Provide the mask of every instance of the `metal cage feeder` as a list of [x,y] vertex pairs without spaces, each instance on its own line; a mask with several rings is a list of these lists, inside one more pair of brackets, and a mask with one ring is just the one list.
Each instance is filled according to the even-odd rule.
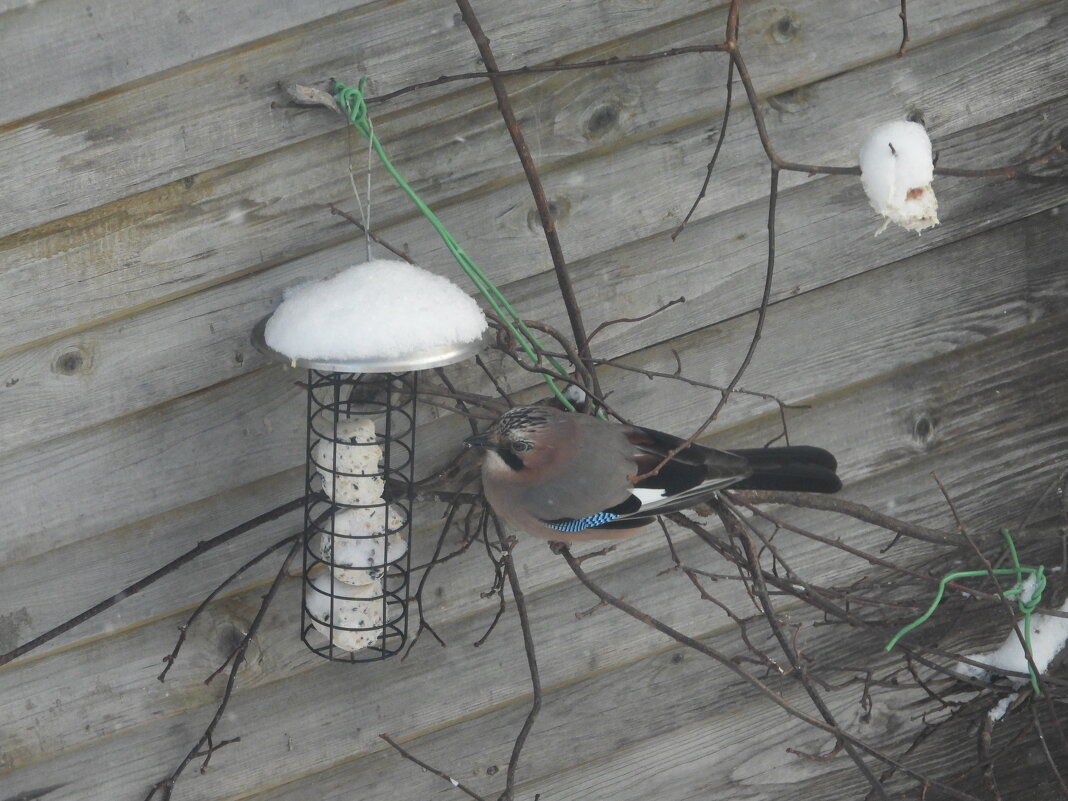
[[338,361],[294,360],[269,348],[263,338],[266,318],[257,325],[252,340],[261,351],[286,364],[307,368],[307,416],[301,638],[310,650],[329,660],[355,663],[381,660],[397,654],[407,641],[411,559],[412,489],[414,477],[418,371],[455,363],[480,351],[482,339],[400,357]]

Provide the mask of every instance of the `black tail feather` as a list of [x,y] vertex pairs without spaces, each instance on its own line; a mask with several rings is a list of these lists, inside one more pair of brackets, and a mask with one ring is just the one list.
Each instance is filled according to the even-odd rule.
[[731,452],[744,456],[753,468],[753,474],[744,480],[733,485],[732,489],[750,489],[834,493],[841,489],[842,483],[836,474],[837,462],[834,456],[824,449],[811,446],[788,446],[770,448],[735,450]]

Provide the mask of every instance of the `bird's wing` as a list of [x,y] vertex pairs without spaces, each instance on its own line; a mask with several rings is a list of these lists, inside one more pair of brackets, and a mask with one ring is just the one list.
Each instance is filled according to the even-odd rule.
[[619,504],[578,519],[546,520],[545,525],[563,532],[573,533],[592,528],[629,528],[647,524],[654,516],[686,508],[714,491],[731,485],[749,476],[753,471],[745,458],[729,452],[711,449],[696,445],[687,446],[665,463],[660,465],[671,451],[684,444],[684,440],[652,429],[629,427],[625,432],[630,448],[629,458],[635,466],[634,477],[642,477],[632,485],[631,493]]
[[[634,485],[636,490],[660,490],[665,499],[676,499],[707,493],[715,489],[728,486],[749,476],[753,470],[747,459],[734,453],[708,448],[693,444],[683,447],[685,440],[655,430],[635,427],[628,432],[627,438],[634,448],[633,458],[640,478]],[[666,462],[665,458],[675,449],[681,449]]]

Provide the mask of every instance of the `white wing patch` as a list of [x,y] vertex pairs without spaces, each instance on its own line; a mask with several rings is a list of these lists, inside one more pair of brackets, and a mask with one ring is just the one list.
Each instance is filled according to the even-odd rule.
[[643,507],[653,505],[662,500],[666,497],[667,493],[665,489],[649,488],[633,488],[630,493],[639,500]]

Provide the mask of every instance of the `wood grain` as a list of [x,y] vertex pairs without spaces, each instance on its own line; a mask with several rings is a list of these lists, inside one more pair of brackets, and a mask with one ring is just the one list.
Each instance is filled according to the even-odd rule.
[[[380,747],[373,732],[384,728],[409,735],[440,728],[443,716],[452,715],[459,722],[470,718],[470,707],[458,699],[476,694],[488,709],[526,704],[521,663],[514,632],[502,631],[480,650],[455,648],[477,636],[488,615],[465,627],[445,626],[440,630],[453,647],[439,653],[420,669],[410,665],[387,672],[369,670],[361,672],[361,689],[339,718],[335,701],[325,699],[352,693],[351,674],[319,665],[294,677],[294,683],[278,682],[246,691],[236,699],[231,720],[243,739],[213,771],[210,786],[191,777],[182,791],[190,798],[218,798],[316,772]],[[700,749],[731,749],[733,743],[746,744],[746,727],[739,728],[740,715],[776,721],[782,740],[762,740],[782,765],[782,746],[818,748],[820,743],[783,724],[781,716],[746,703],[746,697],[722,671],[706,671],[704,681],[695,685],[672,684],[667,674],[658,690],[642,695],[634,692],[633,703],[616,703],[618,718],[606,718],[603,738],[584,736],[571,715],[561,727],[561,745],[556,747],[542,739],[533,742],[527,761],[546,766],[553,776],[536,784],[579,781],[617,781],[620,765],[614,757],[666,749],[675,753],[674,738],[715,738]],[[573,584],[567,595],[553,592],[537,596],[536,632],[548,670],[550,700],[557,687],[568,687],[580,676],[605,684],[603,693],[618,694],[616,671],[634,662],[636,656],[661,651],[663,640],[650,638],[648,631],[634,622],[600,613],[577,622],[572,615],[593,603],[588,595],[578,595]],[[166,765],[154,765],[149,754],[179,752],[205,718],[203,714],[182,715],[181,723],[160,721],[88,745],[9,775],[13,788],[36,787],[48,774],[71,782],[56,798],[74,798],[88,786],[103,787],[117,799],[133,798],[138,789],[166,769]],[[640,563],[617,567],[601,578],[644,608],[692,631],[707,612],[662,580],[651,580],[654,566]],[[739,700],[695,725],[674,734],[669,722],[682,710],[729,693]],[[450,756],[459,751],[494,758],[495,748],[486,745],[487,727],[470,729],[466,740],[450,739]],[[298,702],[302,715],[275,729],[254,722],[265,712],[270,720],[279,705]],[[673,691],[682,696],[651,719],[640,712]],[[350,789],[374,778],[357,761],[346,775]],[[405,789],[408,764],[398,763],[385,780]],[[197,700],[172,689],[163,701],[167,706]],[[804,571],[820,561],[814,552],[806,559],[793,559],[792,564]],[[761,783],[767,776],[754,765],[745,771],[747,781]],[[875,721],[894,733],[893,712],[881,712]],[[813,779],[813,774],[798,775],[795,763],[781,766],[792,780]],[[806,647],[833,661],[836,653],[822,653],[820,639],[806,640]],[[117,766],[103,775],[86,768],[103,760]],[[715,645],[730,650],[741,646],[723,633]],[[931,463],[945,475],[961,463]],[[561,775],[556,771],[578,762],[575,775]],[[568,744],[577,735],[586,743],[580,752]],[[411,797],[399,788],[400,797],[418,798],[418,783]],[[692,685],[697,699],[680,689]],[[137,697],[130,689],[123,694],[126,701]],[[856,694],[847,700],[851,708],[856,704]],[[968,518],[981,526],[986,518]],[[374,698],[374,710],[363,701]],[[136,737],[137,747],[130,749],[131,737]],[[136,708],[128,712],[133,718],[140,714]],[[29,752],[8,751],[25,757]],[[693,778],[688,772],[681,783]],[[1005,489],[1014,488],[1011,478]]]
[[[0,233],[27,228],[214,167],[265,153],[338,127],[337,119],[319,114],[275,112],[270,101],[283,101],[276,84],[295,80],[307,84],[337,76],[352,81],[372,71],[371,92],[393,89],[450,71],[478,71],[477,54],[454,9],[431,0],[406,0],[398,7],[388,3],[369,3],[364,9],[326,21],[317,21],[215,58],[205,59],[91,103],[64,108],[6,129],[0,137],[0,153],[22,163],[26,185],[51,183],[23,202],[0,205]],[[671,0],[653,8],[644,3],[632,4],[632,13],[603,14],[596,3],[577,4],[569,11],[570,25],[532,24],[528,10],[507,3],[486,9],[486,19],[500,45],[513,38],[512,56],[520,62],[547,62],[589,45],[585,32],[594,24],[605,41],[695,12],[701,6],[693,0]],[[48,177],[58,171],[65,175],[59,182]]]
[[[297,497],[303,478],[303,468],[226,492],[101,535],[82,540],[31,559],[0,565],[0,622],[0,652],[4,652],[43,633],[161,567],[206,540],[259,515],[287,496]],[[121,603],[116,609],[91,620],[34,652],[30,658],[85,640],[104,636],[177,611],[196,603],[252,555],[302,526],[302,515],[298,512],[262,526],[200,559],[190,567],[161,580],[139,594]],[[265,581],[275,570],[263,566],[251,569],[225,596]],[[76,573],[78,581],[63,581],[63,571]]]
[[[330,112],[281,106],[277,83],[371,76],[371,94],[482,66],[455,7],[432,0],[324,0],[283,8],[253,0],[227,6],[0,0],[0,152],[8,182],[0,206],[0,651],[38,635],[206,539],[300,493],[303,468],[303,372],[271,366],[248,345],[249,331],[296,279],[326,275],[360,257],[362,240],[325,205],[352,206],[347,165],[360,169],[364,147]],[[995,553],[998,528],[1012,527],[1025,563],[1060,564],[1063,515],[1049,486],[1066,471],[1067,185],[938,178],[942,225],[920,237],[896,230],[882,235],[855,178],[785,175],[777,212],[777,266],[766,330],[742,385],[811,407],[787,411],[791,442],[823,445],[838,455],[848,500],[950,532],[955,524],[931,473],[943,480],[970,531]],[[587,323],[641,315],[683,294],[687,301],[645,321],[609,327],[593,350],[632,366],[726,384],[750,340],[766,266],[767,162],[739,93],[712,190],[678,240],[668,238],[694,197],[719,130],[726,60],[718,53],[506,79],[547,189]],[[448,648],[424,636],[407,660],[354,668],[322,662],[297,639],[298,579],[289,577],[250,649],[219,737],[241,737],[179,782],[174,801],[264,801],[457,798],[452,786],[402,760],[377,737],[383,731],[490,798],[502,792],[507,757],[531,697],[514,609],[483,646],[473,647],[496,614],[492,566],[477,547],[434,570],[424,610]],[[785,750],[829,751],[829,739],[789,720],[735,677],[623,615],[601,608],[545,544],[521,539],[513,556],[529,601],[545,703],[519,768],[518,798],[852,800],[867,789],[848,759],[802,760]],[[1051,148],[1067,128],[1068,10],[1052,0],[938,0],[909,7],[911,50],[899,59],[898,2],[758,1],[742,4],[742,44],[776,148],[788,159],[847,165],[873,123],[921,114],[944,166],[986,167],[1017,162]],[[240,577],[195,625],[165,685],[155,680],[190,609],[234,568],[297,526],[298,513],[236,540],[0,670],[0,798],[137,801],[180,760],[211,717],[222,686],[202,680],[230,654],[258,606],[278,556]],[[399,167],[525,316],[567,328],[529,197],[485,81],[446,84],[371,107],[376,129]],[[720,40],[726,8],[685,0],[612,0],[542,5],[473,1],[502,66],[587,61]],[[901,663],[882,652],[883,632],[835,627],[791,599],[777,599],[836,715],[858,736],[901,754],[924,723],[915,691],[877,689],[867,718],[853,677]],[[732,623],[692,591],[655,529],[584,565],[600,583],[643,609],[733,655],[747,650]],[[717,392],[603,366],[599,377],[621,415],[685,436],[709,413]],[[882,591],[883,568],[812,538],[782,530],[775,535],[784,565],[816,583]],[[373,227],[439,273],[460,276],[408,202],[376,174]],[[906,539],[880,555],[920,571],[893,588],[905,620],[948,566],[969,563],[969,552]],[[963,718],[908,755],[911,764],[986,797],[987,789],[957,775],[976,762],[974,733]],[[781,432],[775,404],[739,393],[703,441],[720,446],[760,446]],[[1004,798],[1041,798],[1026,714],[998,725],[996,744],[1021,743],[994,762]],[[999,616],[952,612],[909,637],[971,652],[1004,638]],[[824,511],[774,509],[793,525],[872,554],[892,545],[887,532]],[[430,472],[456,452],[467,426],[455,414],[421,412],[419,472]],[[442,504],[419,504],[412,548],[417,565],[433,550]],[[495,352],[485,357],[519,403],[545,391]],[[681,558],[713,573],[730,572],[702,541],[676,531]],[[740,615],[755,612],[734,573],[711,586]],[[486,377],[467,363],[449,369],[457,387],[488,392]],[[807,709],[790,679],[749,667]],[[764,623],[753,621],[748,635],[775,654]],[[1063,598],[1063,580],[1051,570],[1053,604]],[[895,778],[889,792],[915,795],[915,786]]]
[[[928,523],[945,524],[948,513],[935,485],[922,477],[933,468],[945,478],[969,526],[993,529],[1018,516],[1064,466],[1060,446],[1066,433],[1064,418],[1048,414],[1065,392],[1063,373],[1050,376],[1068,321],[1063,315],[955,353],[941,356],[861,386],[858,392],[829,398],[805,418],[811,435],[837,449],[836,437],[849,438],[844,421],[885,404],[889,412],[868,421],[873,450],[909,449],[912,458],[848,491],[850,496],[874,500],[897,514]],[[364,693],[381,683],[405,682],[405,700],[382,697],[381,724],[362,723],[335,743],[337,725],[318,727],[312,721],[332,721],[337,713],[309,695],[310,669],[318,676],[313,685],[328,696],[328,684],[347,683],[345,666],[322,666],[304,661],[302,647],[292,635],[294,597],[281,597],[259,646],[264,653],[252,663],[246,685],[260,687],[240,694],[236,720],[247,720],[244,703],[267,709],[278,703],[262,696],[295,691],[278,680],[290,674],[299,681],[301,704],[309,719],[287,724],[288,735],[323,749],[300,769],[329,765],[340,747],[377,750],[373,727],[387,724],[416,731],[440,727],[443,714],[460,720],[470,711],[457,701],[467,696],[466,682],[482,681],[482,704],[494,708],[511,692],[523,697],[522,653],[504,643],[474,651],[447,649],[424,661],[410,661],[392,670],[368,669]],[[229,648],[218,629],[238,626],[258,594],[216,605],[212,623],[188,643],[183,670],[174,674],[169,695],[154,698],[134,693],[133,687],[155,683],[147,673],[174,634],[173,623],[157,622],[131,634],[131,646],[117,649],[111,641],[87,644],[84,659],[101,670],[81,680],[83,660],[73,660],[63,653],[0,672],[0,678],[21,687],[20,697],[45,698],[58,686],[83,687],[45,717],[13,709],[0,719],[11,719],[13,732],[31,720],[38,738],[61,750],[133,724],[161,702],[171,715],[211,701],[196,686],[194,678]],[[629,663],[646,650],[658,651],[659,634],[627,620],[599,615],[575,621],[571,613],[585,608],[578,585],[568,582],[536,588],[535,630],[550,641],[567,645],[543,665],[543,680],[548,687]],[[676,597],[674,580],[650,580],[665,566],[663,549],[653,564],[648,554],[599,566],[598,579],[668,622],[686,629],[703,619],[697,597]],[[782,543],[784,560],[812,580],[843,584],[869,569],[865,562],[826,558],[825,546],[798,537]],[[90,695],[99,696],[102,676],[123,700],[122,711],[101,716],[88,733],[66,722],[65,714],[77,714]],[[821,533],[858,542],[859,528],[847,520],[800,511],[795,519],[804,526],[818,519]],[[467,642],[487,616],[464,617],[443,627],[449,642]],[[516,667],[494,670],[494,681],[487,683],[476,668],[463,668],[455,659],[491,666],[508,659]],[[895,551],[894,559],[926,558],[932,550],[926,543],[910,543]],[[427,670],[450,676],[448,698],[437,697],[438,688],[418,675]],[[925,441],[916,442],[914,419],[920,411],[936,422]],[[275,739],[268,733],[251,732],[242,743],[254,753]],[[742,602],[741,587],[725,586],[722,595],[729,603]],[[87,752],[119,746],[111,736]],[[23,742],[22,749],[7,751],[34,763]],[[683,556],[698,566],[704,561],[687,550]],[[248,780],[228,771],[222,782]],[[130,661],[129,647],[145,657]],[[219,797],[238,789],[218,787]],[[191,695],[181,689],[189,681]]]
[[[263,274],[218,286],[107,324],[0,358],[0,396],[7,411],[0,425],[0,452],[83,429],[222,382],[263,366],[267,361],[249,346],[249,331],[273,306],[283,287],[305,275],[339,269],[352,258],[350,247],[299,259]],[[686,296],[687,303],[646,322],[617,326],[596,342],[595,353],[603,358],[617,356],[751,310],[760,294],[765,258],[765,201],[757,200],[691,225],[678,241],[670,244],[661,236],[648,238],[572,263],[576,287],[592,321],[638,316],[675,297]],[[939,181],[949,211],[944,225],[921,238],[894,231],[876,239],[871,235],[874,217],[852,178],[826,178],[783,192],[779,204],[780,278],[772,292],[776,301],[973,234],[1049,207],[1065,199],[1066,188],[958,179]],[[1028,134],[1068,123],[1068,99],[1061,100],[943,140],[948,152],[966,161],[994,160]],[[566,329],[552,273],[540,273],[504,288],[514,304],[528,316]],[[512,371],[509,382],[526,380]],[[63,369],[73,358],[75,369]]]
[[[196,170],[178,170],[150,187],[120,186],[121,171],[107,167],[107,180],[93,181],[92,211],[0,242],[11,269],[0,272],[0,288],[11,297],[13,313],[0,321],[8,349],[171,298],[353,238],[352,230],[323,210],[328,202],[352,203],[346,171],[347,140],[330,114],[302,110],[292,124],[316,125],[332,134],[264,156],[244,152],[216,170],[201,160]],[[577,260],[627,241],[674,228],[696,191],[709,153],[709,129],[721,111],[720,77],[711,78],[704,63],[677,60],[633,69],[539,78],[514,98],[557,208],[568,259]],[[786,154],[806,150],[805,142],[823,142],[823,161],[853,164],[857,144],[872,124],[928,104],[926,94],[936,94],[945,133],[955,130],[953,120],[967,118],[975,126],[1041,100],[1021,97],[1019,86],[1050,99],[1057,96],[1061,19],[1050,5],[1028,14],[996,24],[981,42],[971,33],[975,10],[963,9],[951,30],[968,27],[944,45],[961,54],[946,56],[942,48],[915,53],[914,80],[900,82],[896,58],[845,74],[856,55],[827,63],[825,73],[804,75],[806,81],[836,76],[822,89],[799,92],[773,121],[777,144]],[[396,117],[375,114],[377,130],[402,171],[500,285],[550,267],[537,231],[530,229],[528,194],[485,90],[474,90],[472,117],[425,106]],[[764,195],[766,183],[763,157],[747,116],[738,115],[715,194],[699,209],[702,217]],[[401,223],[412,216],[411,207],[381,174],[376,182],[375,223],[390,242],[410,243],[419,259],[446,272],[451,261],[422,222]],[[887,42],[871,28],[870,8],[865,4],[844,30],[841,15],[813,0],[810,25],[828,39],[818,44],[830,57],[836,45],[866,31],[869,50]],[[973,79],[982,62],[959,74],[954,67],[980,46],[990,53],[983,105],[964,111],[959,94],[943,96],[939,84]],[[772,46],[765,61],[779,72],[760,87],[771,95],[798,88],[803,66]],[[591,143],[580,131],[602,108],[617,109],[616,123]],[[1034,55],[991,66],[1008,43],[1033,39]],[[223,156],[217,133],[209,129],[203,146],[215,159]],[[697,90],[710,98],[696,116],[688,100]],[[43,297],[25,290],[39,281],[58,287]],[[313,275],[336,265],[337,254],[326,252]],[[872,98],[872,84],[889,87],[891,96]],[[52,203],[23,197],[19,210]],[[694,37],[693,24],[673,28],[679,36]],[[29,165],[29,155],[9,153],[11,163]],[[45,181],[30,175],[27,188],[44,190]],[[263,123],[277,130],[282,111],[275,114]],[[834,137],[827,136],[827,119],[837,120]],[[780,131],[780,117],[800,118]],[[998,161],[1017,156],[1016,152],[991,154]],[[73,196],[68,180],[55,190]],[[101,188],[114,187],[114,197],[101,194]],[[123,137],[123,154],[134,145]],[[33,144],[35,159],[45,150]],[[155,151],[178,152],[160,144]],[[341,249],[351,259],[351,244]]]
[[370,0],[318,0],[291,5],[257,2],[221,7],[205,2],[184,3],[181,9],[154,4],[148,6],[125,2],[92,5],[64,0],[58,3],[15,2],[16,9],[0,3],[0,72],[8,76],[0,125],[86,99],[94,94],[113,93],[118,87],[234,49],[246,48],[259,39],[304,24],[370,6]]
[[[257,372],[141,414],[18,450],[0,459],[0,482],[11,489],[2,502],[12,532],[2,543],[4,561],[27,558],[295,467],[302,458],[304,400],[294,383],[302,373],[275,368]],[[1019,237],[998,242],[1003,235],[980,236],[953,261],[943,255],[921,255],[899,282],[896,269],[873,271],[867,291],[863,277],[793,298],[773,308],[765,347],[759,352],[745,383],[751,389],[778,393],[787,400],[803,399],[951,348],[1026,324],[1039,315],[1063,309],[1063,282],[1041,277],[1041,303],[1028,302],[1035,286],[1023,266],[1038,258],[1054,276],[1058,275],[1059,218],[1051,217],[1021,224]],[[670,372],[676,364],[669,348],[677,349],[689,376],[723,382],[751,336],[752,321],[737,317],[718,330],[703,330],[641,355],[639,365]],[[604,380],[618,392],[615,402],[622,411],[669,430],[688,431],[708,413],[710,392],[673,388],[669,398],[643,377],[612,375]],[[462,432],[456,424],[436,425],[420,434],[421,464],[428,471],[454,450]],[[1002,297],[972,280],[977,260],[989,270],[991,288],[1003,280],[1015,314],[1008,314]],[[769,406],[740,396],[729,412],[733,421],[768,410]],[[58,499],[37,477],[42,465],[51,465],[64,492]],[[977,321],[944,322],[970,306]],[[1050,237],[1028,246],[1036,228]],[[101,475],[109,476],[107,494],[99,493]],[[952,269],[960,278],[947,284],[943,278]]]

